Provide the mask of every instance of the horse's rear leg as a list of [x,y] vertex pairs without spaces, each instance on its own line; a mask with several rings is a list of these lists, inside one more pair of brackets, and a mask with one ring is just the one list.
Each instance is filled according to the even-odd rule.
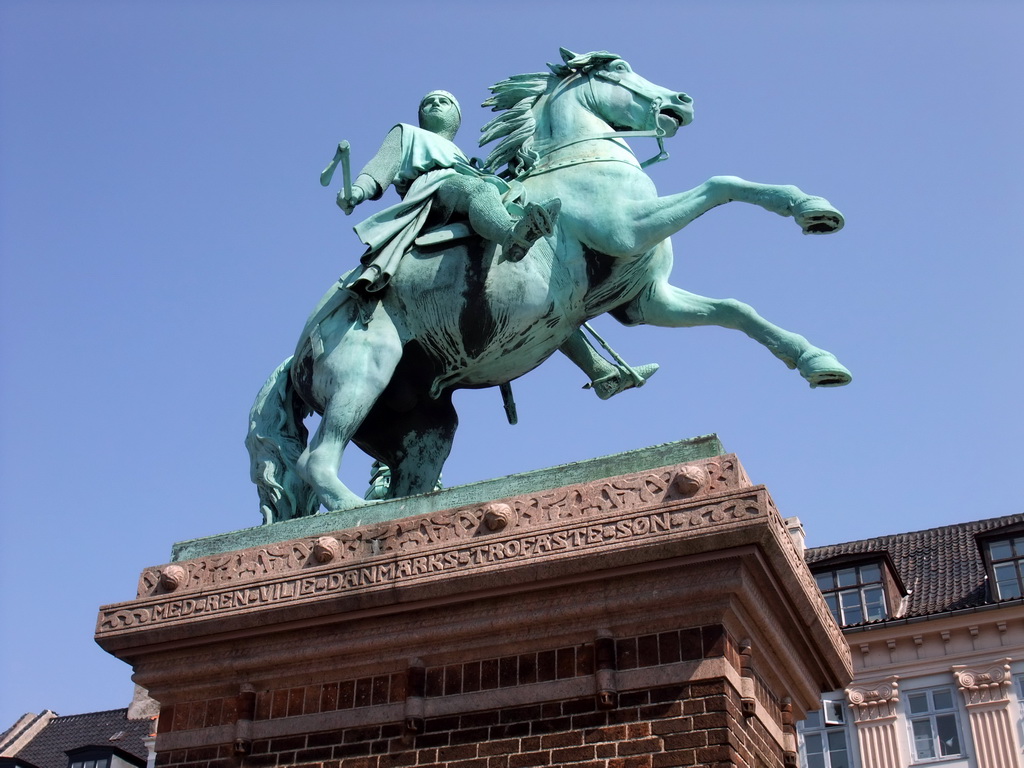
[[345,486],[338,476],[345,448],[367,416],[390,380],[401,357],[402,348],[398,333],[388,317],[379,308],[365,329],[350,329],[343,331],[337,345],[314,363],[313,389],[326,403],[317,432],[298,462],[297,470],[315,490],[322,504],[331,512],[361,506],[367,502]]
[[444,393],[438,401],[425,401],[416,412],[408,415],[408,428],[401,443],[404,456],[392,465],[392,475],[388,498],[394,498],[434,491],[440,478],[443,466],[450,453],[458,422],[457,414],[450,398],[450,393]]
[[852,380],[852,375],[832,354],[809,343],[805,337],[781,328],[765,320],[749,305],[734,299],[713,299],[688,292],[665,283],[660,283],[643,292],[636,300],[619,313],[620,318],[631,324],[643,323],[666,327],[717,326],[741,331],[764,346],[791,368],[796,368],[812,387],[846,385]]
[[[390,480],[387,498],[397,498],[431,491],[436,488],[444,463],[449,455],[458,423],[450,392],[445,392],[436,400],[429,398],[423,388],[429,384],[429,379],[414,393],[398,387],[399,398],[394,400],[396,390],[393,386],[378,402],[354,437],[354,442],[389,468]],[[395,377],[405,383],[404,375],[411,373],[400,368]]]

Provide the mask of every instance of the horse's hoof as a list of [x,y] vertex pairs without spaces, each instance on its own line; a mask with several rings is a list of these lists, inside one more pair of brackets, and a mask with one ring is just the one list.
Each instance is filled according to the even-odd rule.
[[822,350],[811,350],[802,354],[797,362],[797,367],[801,375],[808,381],[811,388],[822,387],[835,387],[847,385],[852,381],[852,373],[844,366],[829,352]]
[[628,389],[641,386],[659,370],[660,366],[655,363],[636,366],[632,368],[633,376],[629,370],[621,368],[614,373],[587,384],[583,388],[592,388],[597,396],[602,400],[606,400]]
[[845,220],[842,214],[825,199],[820,197],[810,196],[801,200],[792,206],[792,211],[794,218],[801,228],[804,234],[828,234],[836,232],[843,228]]

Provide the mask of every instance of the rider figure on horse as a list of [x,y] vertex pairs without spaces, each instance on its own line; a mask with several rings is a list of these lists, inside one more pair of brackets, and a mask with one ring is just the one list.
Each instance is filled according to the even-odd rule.
[[[354,229],[368,248],[362,257],[363,272],[347,287],[367,297],[385,288],[398,267],[401,259],[424,229],[445,224],[456,214],[467,216],[471,227],[479,236],[500,246],[505,260],[520,261],[538,239],[551,235],[562,204],[557,197],[540,204],[527,202],[518,221],[507,211],[504,200],[516,196],[510,185],[499,177],[477,169],[453,141],[461,123],[461,109],[455,97],[447,91],[435,90],[423,97],[418,109],[419,127],[401,123],[393,127],[372,159],[366,164],[352,184],[349,197],[341,190],[336,203],[349,215],[362,201],[379,199],[389,186],[394,186],[402,201],[361,221]],[[589,385],[602,400],[645,382],[658,368],[656,364],[634,367],[611,363],[600,356],[579,329],[560,349],[591,378]]]
[[529,202],[521,219],[515,221],[506,209],[502,197],[511,190],[508,184],[496,176],[478,170],[452,141],[461,124],[461,109],[455,97],[447,91],[435,90],[424,96],[419,107],[419,127],[406,124],[398,124],[389,132],[382,145],[353,183],[350,198],[339,192],[338,205],[348,213],[365,199],[377,200],[389,186],[394,186],[403,201],[369,217],[354,228],[360,239],[370,247],[361,259],[366,268],[352,287],[359,292],[372,293],[385,287],[401,258],[424,228],[444,224],[456,213],[468,216],[470,225],[478,235],[501,246],[505,259],[520,261],[536,240],[551,234],[561,205],[557,197],[541,205]]

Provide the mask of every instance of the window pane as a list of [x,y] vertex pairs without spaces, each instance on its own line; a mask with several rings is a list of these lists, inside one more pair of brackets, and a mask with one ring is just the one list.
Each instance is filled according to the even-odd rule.
[[997,542],[992,542],[989,546],[990,554],[993,560],[1000,560],[1009,558],[1013,556],[1010,541],[999,541]]
[[862,623],[864,619],[860,599],[860,592],[856,590],[840,593],[843,617],[843,624],[857,624]]
[[834,588],[833,572],[818,573],[814,577],[818,587],[822,591],[827,591]]
[[996,575],[998,597],[1001,599],[1020,597],[1021,593],[1020,581],[1018,575],[1016,561],[1012,561],[994,566],[995,577]]
[[817,753],[819,754],[823,752],[823,746],[822,735],[819,733],[810,733],[805,735],[805,748],[808,754]]
[[953,707],[952,693],[950,689],[940,689],[932,692],[934,707],[937,710],[945,710],[952,709]]
[[1024,537],[1016,537],[1013,541],[1013,545],[1015,552],[1015,556],[1024,556]]
[[828,732],[828,740],[830,764],[830,768],[849,768],[846,744],[845,731],[834,729]]
[[867,617],[870,620],[875,620],[884,619],[886,615],[884,596],[883,590],[879,587],[869,587],[864,589],[863,593]]
[[824,754],[823,743],[821,734],[816,733],[814,734],[806,734],[804,738],[804,742],[808,768],[828,768]]
[[108,758],[96,759],[96,768],[107,768],[108,762]]
[[823,706],[822,713],[827,724],[841,724],[845,722],[844,711],[844,706],[842,701],[834,700],[823,701]]
[[851,586],[857,584],[856,568],[848,568],[835,571],[838,587]]
[[881,582],[881,574],[879,566],[876,564],[868,564],[870,565],[861,566],[860,570],[861,574],[861,583]]
[[952,714],[941,715],[936,717],[936,724],[941,754],[944,756],[959,755],[961,753],[956,723],[956,717]]
[[93,760],[88,760],[84,762],[84,764],[83,768],[95,768],[95,761]]
[[822,722],[820,709],[815,711],[808,712],[806,719],[803,725],[803,729],[816,729],[821,728]]
[[842,624],[842,618],[839,610],[837,597],[835,593],[825,595],[825,600],[831,612],[837,623]]
[[1008,599],[1021,597],[1022,595],[1019,582],[1015,578],[1013,581],[997,582],[997,597],[1000,599]]
[[912,723],[914,738],[914,742],[916,754],[919,759],[934,758],[935,754],[933,744],[931,724],[928,719],[914,720]]
[[1001,582],[1015,581],[1017,576],[1017,570],[1015,561],[1011,561],[999,564],[994,566],[994,571],[997,581]]
[[913,693],[908,696],[908,702],[911,713],[918,714],[929,711],[929,707],[928,698],[926,693]]

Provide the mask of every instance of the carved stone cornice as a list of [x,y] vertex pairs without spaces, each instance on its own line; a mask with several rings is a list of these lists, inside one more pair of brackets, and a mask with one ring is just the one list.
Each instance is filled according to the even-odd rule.
[[[287,575],[298,576],[327,563],[371,566],[385,558],[418,555],[445,545],[479,543],[490,534],[520,532],[559,522],[577,522],[619,510],[663,507],[667,503],[689,505],[752,486],[736,455],[726,454],[709,459],[531,493],[481,504],[467,505],[423,515],[331,532],[327,535],[314,536],[221,553],[145,569],[140,576],[137,598],[208,590],[212,587],[243,587],[266,578]],[[731,519],[731,512],[710,505],[686,524],[691,528],[712,525]]]
[[987,666],[953,665],[951,669],[967,706],[987,704],[1006,704],[1009,700],[1009,692],[1012,685],[1011,658],[1007,657],[995,661]]
[[895,708],[899,701],[899,676],[892,676],[881,681],[853,686],[846,689],[846,694],[850,710],[853,712],[856,724],[868,723],[895,717]]

